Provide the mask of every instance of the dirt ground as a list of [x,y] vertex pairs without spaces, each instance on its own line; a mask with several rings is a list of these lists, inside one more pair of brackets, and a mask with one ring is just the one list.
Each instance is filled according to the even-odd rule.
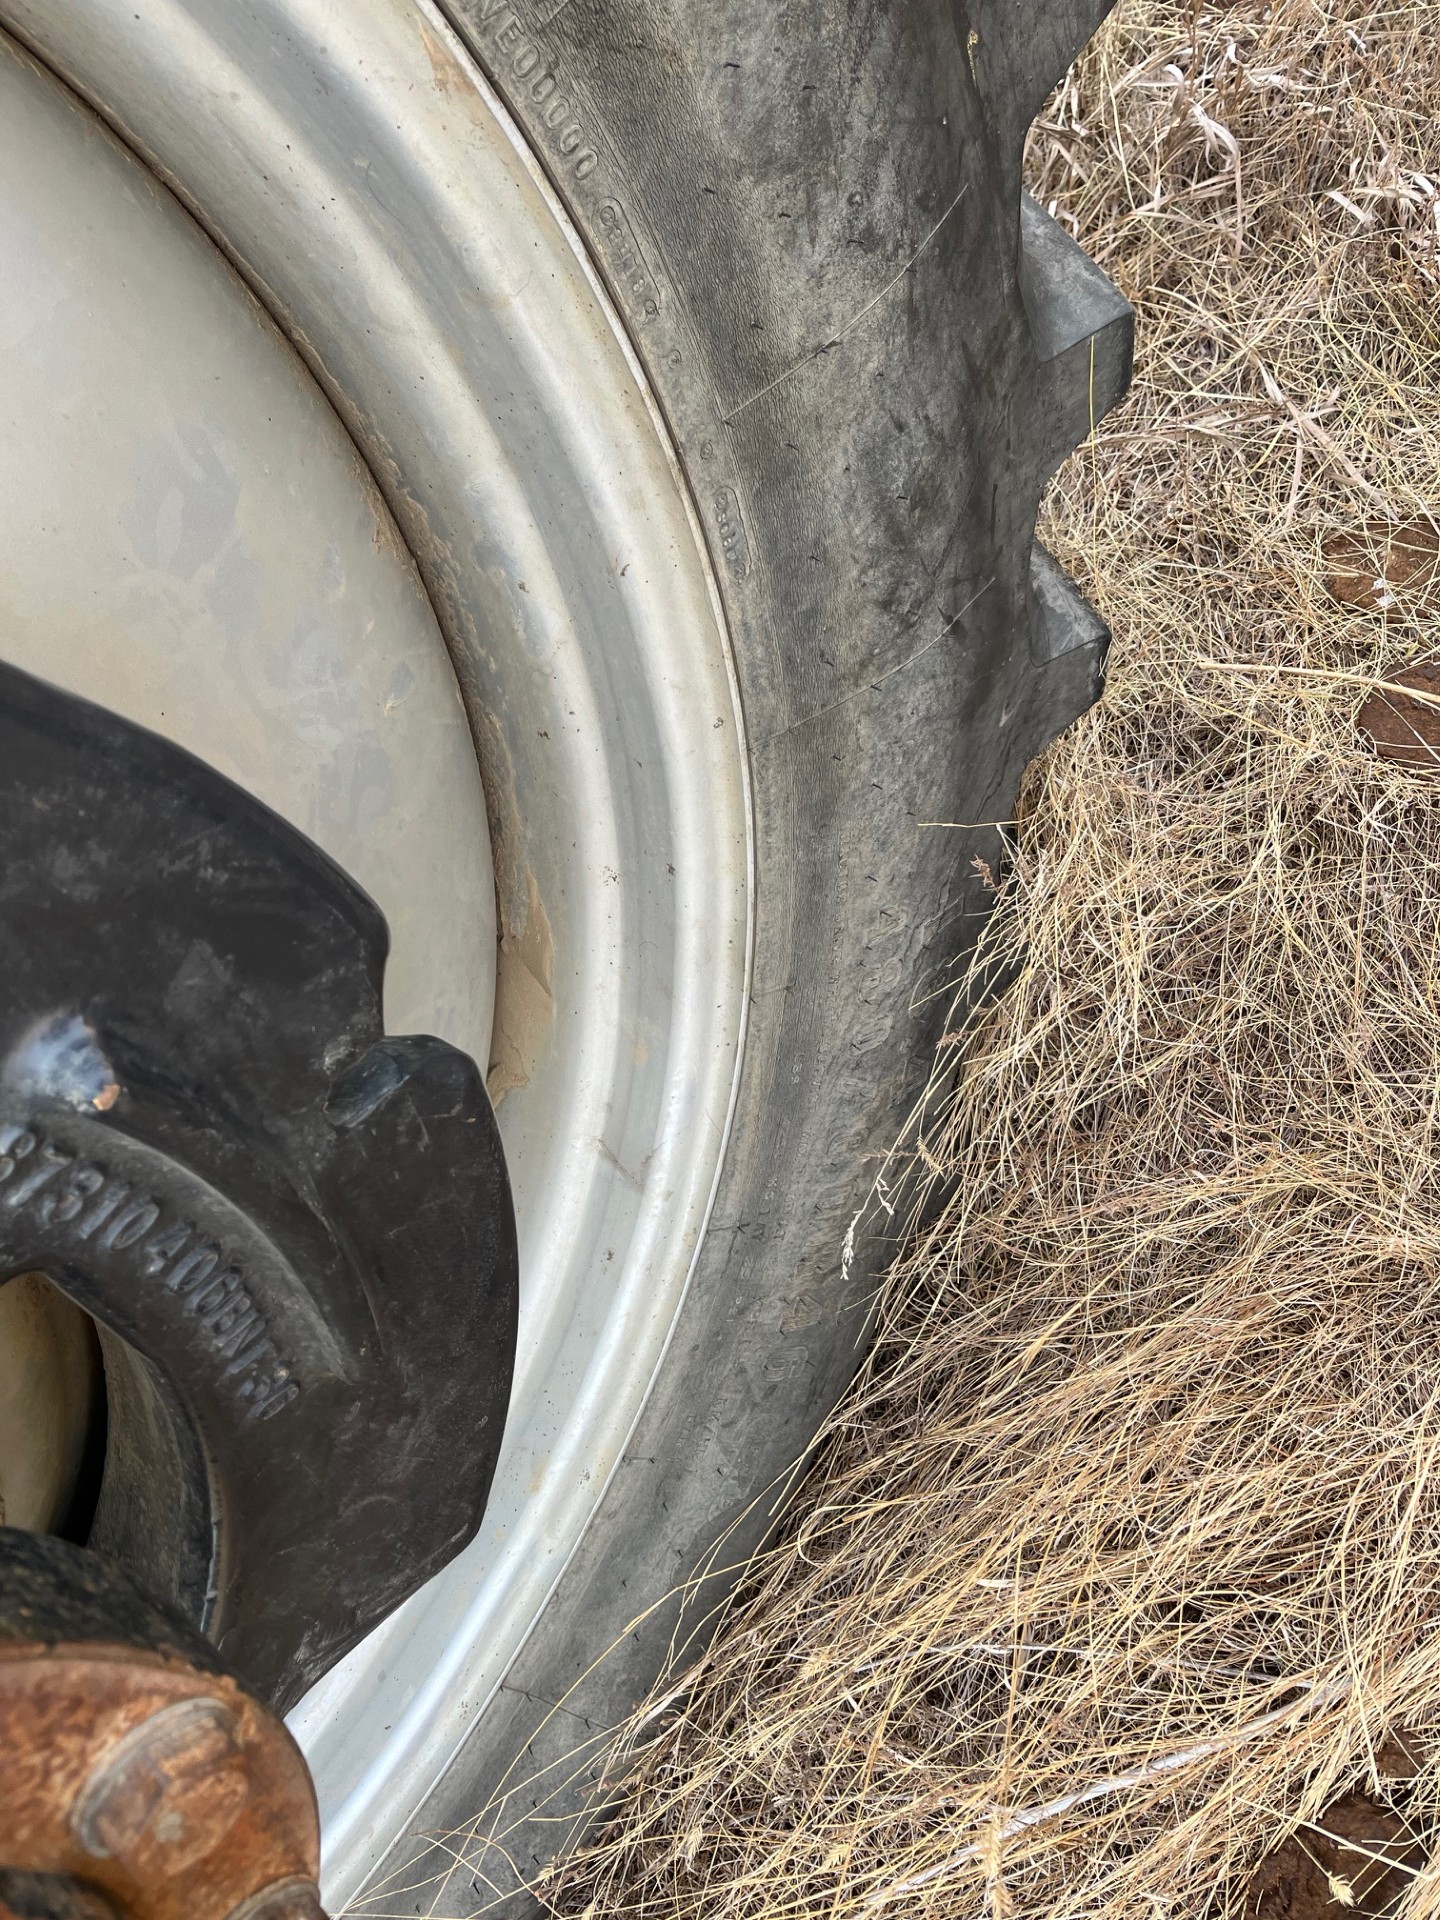
[[1394,1912],[1407,1887],[1409,1877],[1425,1863],[1427,1848],[1413,1836],[1402,1817],[1363,1793],[1353,1792],[1332,1803],[1314,1829],[1296,1831],[1258,1865],[1250,1883],[1248,1913],[1256,1920],[1337,1920],[1346,1913],[1358,1920],[1381,1920]]
[[557,1912],[590,1920],[1279,1920],[1335,1913],[1440,1918],[1429,1840],[1440,1821],[1440,1181],[1440,782],[1435,754],[1440,618],[1440,5],[1244,0],[1222,7],[1125,0],[1035,126],[1030,182],[1135,301],[1139,352],[1134,393],[1060,475],[1041,532],[1115,629],[1107,699],[1033,770],[988,942],[1019,968],[1008,995],[947,1041],[909,1163],[943,1198],[890,1277],[875,1355],[833,1424],[781,1538],[756,1566],[711,1653],[666,1681],[610,1759],[618,1817],[549,1893]]

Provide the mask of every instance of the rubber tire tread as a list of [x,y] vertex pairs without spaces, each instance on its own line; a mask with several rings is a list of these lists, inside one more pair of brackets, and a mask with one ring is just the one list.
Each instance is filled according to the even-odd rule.
[[[756,919],[753,990],[738,1106],[710,1229],[674,1336],[638,1428],[577,1553],[511,1673],[416,1824],[447,1839],[386,1863],[386,1883],[417,1888],[400,1911],[534,1911],[522,1889],[594,1813],[604,1734],[642,1697],[677,1639],[702,1633],[739,1560],[773,1522],[772,1496],[854,1373],[875,1278],[891,1250],[884,1211],[868,1204],[878,1165],[924,1084],[958,964],[984,922],[1020,775],[1037,752],[1100,692],[1107,634],[1033,540],[1043,485],[1130,377],[1130,310],[1071,240],[1020,192],[1024,138],[1035,111],[1108,9],[1104,0],[903,0],[445,0],[449,18],[532,141],[608,281],[677,441],[720,578],[746,719],[755,817]],[[721,1538],[723,1567],[679,1605],[676,1596]]]

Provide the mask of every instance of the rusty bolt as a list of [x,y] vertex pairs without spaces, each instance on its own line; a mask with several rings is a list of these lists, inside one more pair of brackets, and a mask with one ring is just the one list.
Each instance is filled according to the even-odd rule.
[[317,1888],[313,1882],[298,1878],[288,1878],[261,1890],[232,1911],[226,1920],[325,1920]]
[[263,1920],[320,1920],[314,1878],[318,1861],[318,1820],[304,1762],[282,1725],[230,1678],[116,1645],[0,1645],[0,1868],[73,1877],[108,1898],[127,1920],[228,1920],[237,1913]]
[[147,1600],[108,1561],[59,1541],[0,1527],[0,1919],[69,1920],[324,1920],[316,1887],[320,1832],[313,1789],[303,1758],[284,1726],[191,1629]]
[[123,1858],[132,1870],[142,1875],[175,1873],[217,1845],[231,1832],[250,1790],[243,1757],[235,1738],[235,1718],[221,1700],[203,1696],[173,1703],[150,1716],[101,1757],[79,1795],[71,1816],[74,1830],[86,1852],[98,1859]]
[[73,1877],[110,1899],[126,1920],[228,1920],[237,1913],[265,1920],[320,1920],[314,1878],[318,1861],[318,1820],[304,1762],[283,1726],[229,1677],[116,1645],[0,1644],[0,1868]]

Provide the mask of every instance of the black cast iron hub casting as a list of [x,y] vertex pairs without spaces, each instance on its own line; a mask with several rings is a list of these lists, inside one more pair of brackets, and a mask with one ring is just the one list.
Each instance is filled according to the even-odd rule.
[[101,1328],[110,1430],[90,1545],[121,1563],[145,1590],[182,1608],[254,1688],[283,1708],[475,1533],[503,1430],[517,1313],[515,1227],[498,1132],[475,1062],[436,1038],[384,1036],[380,1003],[388,931],[377,907],[304,836],[190,754],[111,714],[0,665],[0,1277],[42,1271],[92,1314]]

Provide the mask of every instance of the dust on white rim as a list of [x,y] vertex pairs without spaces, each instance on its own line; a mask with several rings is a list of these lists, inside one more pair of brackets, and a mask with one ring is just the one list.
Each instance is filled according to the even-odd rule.
[[521,1230],[522,1330],[511,1425],[487,1520],[475,1544],[310,1693],[292,1717],[321,1792],[329,1903],[351,1900],[422,1806],[532,1627],[617,1463],[672,1328],[715,1187],[739,1063],[749,962],[751,842],[741,721],[714,583],[687,493],[624,331],[524,141],[428,0],[374,0],[347,10],[316,0],[0,0],[0,19],[100,109],[200,216],[298,342],[381,483],[430,587],[484,765],[507,934],[500,961],[497,1048],[512,1086],[500,1108]]

